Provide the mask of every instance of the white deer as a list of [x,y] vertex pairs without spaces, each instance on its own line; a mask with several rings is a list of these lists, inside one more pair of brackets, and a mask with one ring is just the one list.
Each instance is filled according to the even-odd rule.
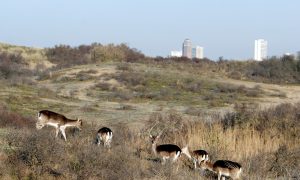
[[41,129],[46,125],[55,127],[56,129],[56,137],[58,137],[59,130],[61,132],[63,136],[65,141],[67,140],[66,138],[65,129],[68,127],[75,127],[81,130],[82,124],[82,120],[80,119],[75,120],[66,118],[65,116],[48,110],[43,110],[38,113],[38,119],[36,123],[36,127],[37,129]]

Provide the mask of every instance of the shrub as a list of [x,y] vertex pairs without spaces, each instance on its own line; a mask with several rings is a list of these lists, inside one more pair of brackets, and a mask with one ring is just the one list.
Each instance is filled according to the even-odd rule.
[[10,54],[3,52],[5,53],[1,53],[0,51],[0,78],[8,79],[12,77],[13,76],[29,76],[33,74],[27,67],[26,69],[27,64],[25,60],[21,54],[19,53]]
[[105,82],[100,82],[96,84],[95,87],[100,89],[101,90],[106,91],[110,90],[110,84]]
[[93,61],[89,58],[89,54],[92,48],[93,47],[89,46],[82,45],[78,47],[75,47],[73,48],[67,45],[58,45],[53,48],[50,48],[46,49],[46,53],[45,54],[50,62],[57,64],[56,68],[70,67],[70,66],[82,64],[86,64],[91,62]]
[[9,111],[5,106],[1,105],[0,106],[0,127],[14,127],[18,128],[27,127],[34,127],[34,120],[30,118],[26,117],[24,117],[16,113]]

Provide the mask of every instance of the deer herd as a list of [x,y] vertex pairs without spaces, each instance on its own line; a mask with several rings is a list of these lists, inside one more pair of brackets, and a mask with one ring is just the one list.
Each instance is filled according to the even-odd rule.
[[[165,144],[157,145],[157,143],[160,138],[162,134],[163,130],[156,136],[151,135],[151,131],[156,124],[150,129],[149,134],[152,145],[152,150],[155,155],[161,158],[163,164],[165,164],[168,159],[173,163],[184,154],[194,163],[194,168],[197,169],[197,164],[202,171],[207,170],[214,172],[218,175],[218,180],[223,179],[226,177],[230,177],[233,179],[239,179],[241,175],[242,169],[241,165],[239,163],[227,160],[218,160],[213,163],[209,160],[208,153],[204,150],[195,150],[190,154],[188,147],[181,148],[174,144]],[[36,126],[37,129],[41,129],[45,126],[51,126],[55,127],[56,131],[55,135],[57,138],[60,131],[65,141],[67,141],[65,130],[68,127],[73,127],[77,128],[81,131],[82,123],[82,119],[67,119],[64,115],[47,110],[43,110],[38,113],[38,116]],[[111,129],[106,127],[101,127],[103,128],[99,129],[96,135],[96,143],[98,146],[101,144],[105,147],[111,149],[111,142],[113,137],[113,133]]]

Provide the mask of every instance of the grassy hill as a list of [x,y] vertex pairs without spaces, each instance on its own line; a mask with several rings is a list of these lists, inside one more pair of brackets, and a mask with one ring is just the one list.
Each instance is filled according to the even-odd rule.
[[0,53],[16,54],[20,54],[26,61],[28,64],[30,69],[31,69],[35,68],[38,64],[42,64],[46,66],[47,67],[51,67],[53,64],[48,61],[46,56],[45,55],[45,50],[41,48],[30,47],[13,45],[4,43],[0,43]]
[[[300,87],[296,85],[282,85],[261,83],[229,78],[228,73],[214,63],[187,63],[179,61],[158,61],[146,59],[131,62],[134,56],[123,46],[117,46],[118,54],[112,57],[103,46],[96,46],[98,60],[91,61],[90,56],[84,55],[77,56],[77,53],[93,52],[93,48],[79,48],[74,50],[69,47],[60,47],[52,51],[51,58],[47,50],[5,45],[1,45],[1,52],[20,53],[25,62],[43,63],[48,62],[57,62],[56,66],[34,69],[31,73],[20,71],[21,76],[6,76],[0,80],[0,138],[1,178],[12,179],[20,178],[73,179],[208,179],[215,175],[209,173],[201,174],[193,169],[193,163],[183,156],[176,165],[161,165],[151,151],[148,131],[154,124],[158,124],[153,130],[154,135],[164,129],[163,137],[159,144],[174,143],[181,147],[188,145],[190,150],[203,149],[208,150],[211,160],[226,159],[240,162],[244,168],[243,177],[253,179],[299,178],[300,138],[299,115]],[[55,139],[54,129],[50,127],[37,131],[35,127],[36,113],[45,108],[65,115],[70,118],[82,118],[84,123],[83,131],[67,130],[67,144],[61,138]],[[114,132],[114,138],[110,152],[101,147],[96,147],[93,143],[97,130],[103,126],[111,127]],[[59,58],[78,58],[73,64],[57,63]],[[104,58],[126,58],[109,60]],[[110,46],[109,51],[114,50],[114,46]],[[105,49],[106,55],[101,54]],[[83,62],[80,58],[86,58]],[[178,165],[180,170],[176,171]],[[10,74],[14,74],[13,69]]]

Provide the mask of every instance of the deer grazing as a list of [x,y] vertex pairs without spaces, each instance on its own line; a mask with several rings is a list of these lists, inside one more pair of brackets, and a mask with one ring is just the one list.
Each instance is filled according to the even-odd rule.
[[206,159],[200,162],[200,168],[203,169],[207,169],[216,173],[217,173],[218,177],[218,180],[225,180],[225,176],[230,177],[233,179],[239,179],[242,172],[242,168],[240,164],[239,163],[226,160],[218,160],[214,163],[211,162]]
[[103,147],[106,147],[110,148],[112,146],[110,145],[112,140],[113,134],[112,130],[106,127],[104,127],[98,130],[96,140],[96,144],[98,144],[98,147],[101,143],[105,146]]
[[152,129],[155,125],[150,129],[149,134],[151,140],[152,146],[152,150],[157,157],[158,155],[161,159],[162,157],[162,164],[165,164],[168,159],[171,159],[171,162],[175,162],[181,155],[183,153],[190,159],[191,159],[191,155],[189,154],[188,147],[182,148],[182,149],[176,145],[172,144],[167,144],[157,145],[157,141],[159,140],[161,135],[163,131],[160,132],[158,136],[153,136],[151,135],[151,131]]
[[65,129],[68,127],[75,127],[81,130],[82,124],[82,120],[80,119],[75,120],[66,118],[65,116],[48,110],[43,110],[38,113],[38,119],[36,123],[36,127],[37,129],[41,129],[46,125],[55,127],[56,129],[56,137],[58,137],[59,130],[63,136],[65,141],[67,140],[66,138]]
[[206,159],[208,159],[208,153],[204,150],[196,150],[192,152],[192,157],[194,165],[194,168],[197,169],[197,163],[200,164],[200,162]]

